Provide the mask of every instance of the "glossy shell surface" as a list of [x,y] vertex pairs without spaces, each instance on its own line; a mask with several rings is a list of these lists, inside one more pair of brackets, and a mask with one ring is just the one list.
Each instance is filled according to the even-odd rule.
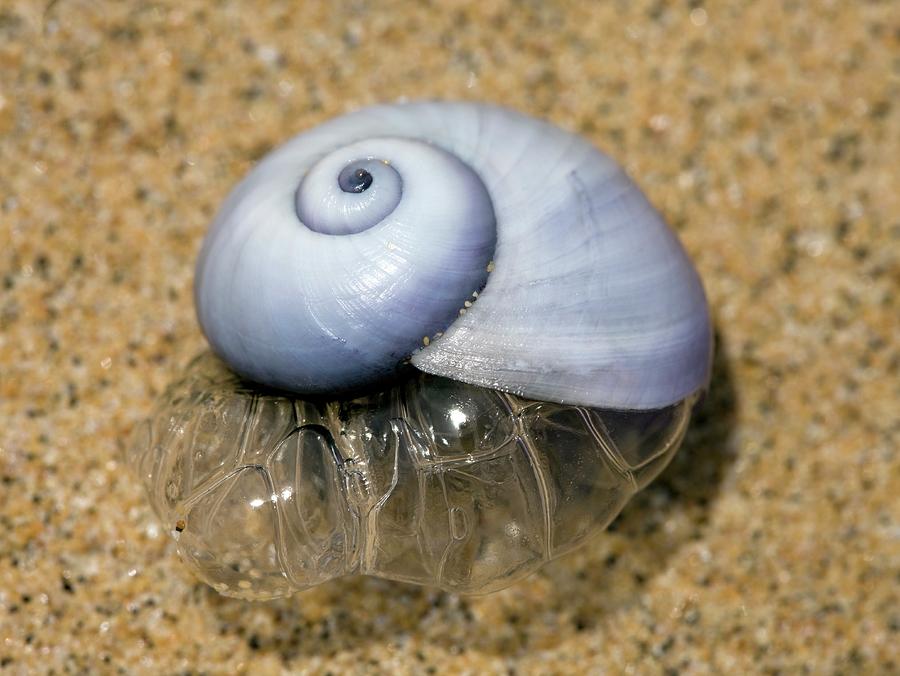
[[232,368],[254,381],[300,393],[330,395],[385,381],[407,360],[424,372],[537,400],[619,409],[654,409],[678,402],[701,388],[708,380],[711,348],[710,322],[702,284],[676,237],[622,168],[583,138],[509,109],[473,103],[417,103],[371,107],[332,120],[296,136],[264,158],[229,196],[207,235],[197,267],[195,296],[199,320],[213,348]]

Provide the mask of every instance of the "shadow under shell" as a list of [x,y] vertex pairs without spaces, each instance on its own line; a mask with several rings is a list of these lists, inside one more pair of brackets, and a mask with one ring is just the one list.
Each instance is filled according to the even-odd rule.
[[417,372],[384,390],[353,399],[323,402],[255,388],[238,377],[208,351],[193,360],[184,375],[163,393],[151,418],[137,429],[126,456],[144,483],[155,511],[174,537],[182,557],[199,577],[223,594],[256,600],[284,596],[337,577],[359,573],[465,593],[485,593],[501,589],[602,531],[619,513],[628,499],[665,469],[685,434],[698,393],[669,407],[650,411],[615,411],[535,401]]

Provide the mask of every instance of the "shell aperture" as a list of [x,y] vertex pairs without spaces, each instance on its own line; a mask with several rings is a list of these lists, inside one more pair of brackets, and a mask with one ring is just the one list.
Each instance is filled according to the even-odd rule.
[[253,380],[299,393],[325,394],[351,390],[389,378],[406,359],[424,372],[537,400],[619,409],[652,409],[671,405],[701,388],[708,380],[711,348],[710,323],[702,284],[678,241],[638,188],[612,160],[577,135],[507,109],[473,103],[417,103],[371,107],[334,119],[295,137],[263,159],[229,197],[207,235],[197,268],[195,296],[199,321],[215,352],[239,373]]

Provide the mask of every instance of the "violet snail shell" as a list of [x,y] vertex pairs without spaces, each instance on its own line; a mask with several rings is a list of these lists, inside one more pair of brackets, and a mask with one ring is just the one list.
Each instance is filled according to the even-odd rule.
[[128,460],[143,480],[155,510],[169,526],[184,559],[198,575],[224,594],[270,599],[348,574],[367,574],[476,594],[504,587],[604,529],[634,493],[660,473],[677,449],[709,377],[712,348],[710,318],[701,281],[673,232],[618,165],[581,137],[507,109],[474,103],[417,103],[371,107],[331,120],[290,140],[263,159],[228,197],[206,236],[197,267],[194,298],[201,327],[218,357],[203,355],[169,388],[128,449]]
[[[228,198],[206,237],[197,269],[195,295],[198,319],[213,348],[234,370],[255,381],[303,394],[342,392],[388,379],[405,359],[424,372],[533,399],[621,409],[648,409],[670,405],[697,390],[708,379],[711,347],[710,323],[702,283],[673,232],[621,168],[584,139],[549,124],[503,108],[471,103],[422,103],[369,108],[334,119],[292,139],[263,159]],[[356,171],[368,177],[369,187],[356,193],[344,180]]]

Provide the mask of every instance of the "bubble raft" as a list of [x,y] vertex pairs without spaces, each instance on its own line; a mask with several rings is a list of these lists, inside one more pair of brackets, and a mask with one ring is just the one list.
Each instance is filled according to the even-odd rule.
[[536,401],[418,373],[388,389],[355,399],[325,402],[258,389],[237,377],[209,352],[196,357],[182,377],[164,392],[152,417],[137,429],[126,458],[144,482],[154,509],[175,539],[181,556],[200,578],[225,595],[254,599],[282,597],[339,576],[363,574],[466,593],[484,593],[503,588],[603,530],[634,494],[659,474],[673,456],[685,433],[696,395],[667,408],[650,411],[610,411]]

